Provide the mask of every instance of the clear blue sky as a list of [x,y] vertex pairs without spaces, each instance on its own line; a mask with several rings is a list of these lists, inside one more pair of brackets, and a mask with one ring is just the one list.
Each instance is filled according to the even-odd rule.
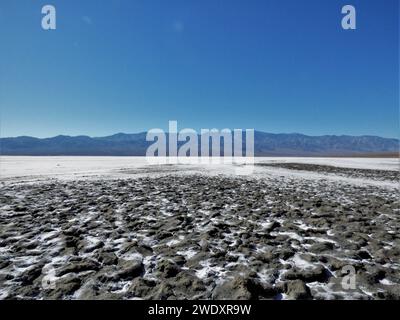
[[[261,0],[257,1],[233,0],[112,0],[107,1],[91,0],[0,0],[0,80],[1,136],[28,135],[46,137],[60,134],[101,136],[121,132],[133,133],[159,127],[166,129],[169,120],[178,120],[178,128],[252,128],[269,132],[296,132],[314,135],[331,134],[376,135],[399,138],[399,0]],[[57,31],[41,30],[41,6],[52,3],[57,8]],[[346,31],[341,28],[341,7],[351,3],[357,8],[357,31]]]

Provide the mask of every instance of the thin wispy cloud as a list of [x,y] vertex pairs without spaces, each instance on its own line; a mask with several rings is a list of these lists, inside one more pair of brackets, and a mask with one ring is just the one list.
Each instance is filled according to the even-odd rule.
[[92,25],[93,24],[92,19],[88,16],[84,15],[86,16],[82,16],[82,20],[85,24],[90,25]]
[[175,20],[173,23],[173,30],[178,33],[180,33],[184,31],[184,24],[183,22],[179,20]]

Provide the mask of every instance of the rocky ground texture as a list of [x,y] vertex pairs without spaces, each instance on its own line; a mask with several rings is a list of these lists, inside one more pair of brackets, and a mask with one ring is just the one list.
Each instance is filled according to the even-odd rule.
[[[241,177],[169,174],[165,176],[117,180],[79,181],[3,185],[0,197],[0,299],[265,299],[400,299],[400,223],[398,190],[320,180],[306,180],[283,177],[256,179]],[[344,272],[355,269],[355,287],[349,288],[342,285]]]
[[398,181],[400,181],[400,171],[388,170],[364,169],[353,168],[339,167],[328,165],[307,164],[303,163],[259,163],[258,166],[270,167],[283,168],[293,170],[322,173],[327,174],[332,174],[336,176],[348,177],[357,178],[366,178],[374,180]]

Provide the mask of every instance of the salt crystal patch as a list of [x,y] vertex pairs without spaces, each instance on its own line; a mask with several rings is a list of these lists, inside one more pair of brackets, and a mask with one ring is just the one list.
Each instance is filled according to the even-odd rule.
[[185,250],[177,251],[177,254],[180,255],[184,256],[186,259],[190,259],[196,255],[197,253],[198,252],[192,249],[187,249],[189,250]]
[[379,284],[388,285],[393,285],[397,284],[387,279],[383,279],[379,281],[381,283]]

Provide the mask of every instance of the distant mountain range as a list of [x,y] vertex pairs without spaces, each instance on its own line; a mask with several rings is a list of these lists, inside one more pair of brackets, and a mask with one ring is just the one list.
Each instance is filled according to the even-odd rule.
[[[397,155],[399,151],[399,140],[374,136],[336,136],[332,135],[318,136],[309,136],[301,134],[274,134],[256,131],[254,147],[256,156],[340,156]],[[146,132],[134,134],[128,134],[120,133],[105,137],[73,136],[65,136],[61,135],[50,138],[38,138],[26,136],[7,138],[0,138],[0,155],[50,155],[54,156],[69,155],[92,156],[144,156],[149,145],[153,143],[146,141]]]

